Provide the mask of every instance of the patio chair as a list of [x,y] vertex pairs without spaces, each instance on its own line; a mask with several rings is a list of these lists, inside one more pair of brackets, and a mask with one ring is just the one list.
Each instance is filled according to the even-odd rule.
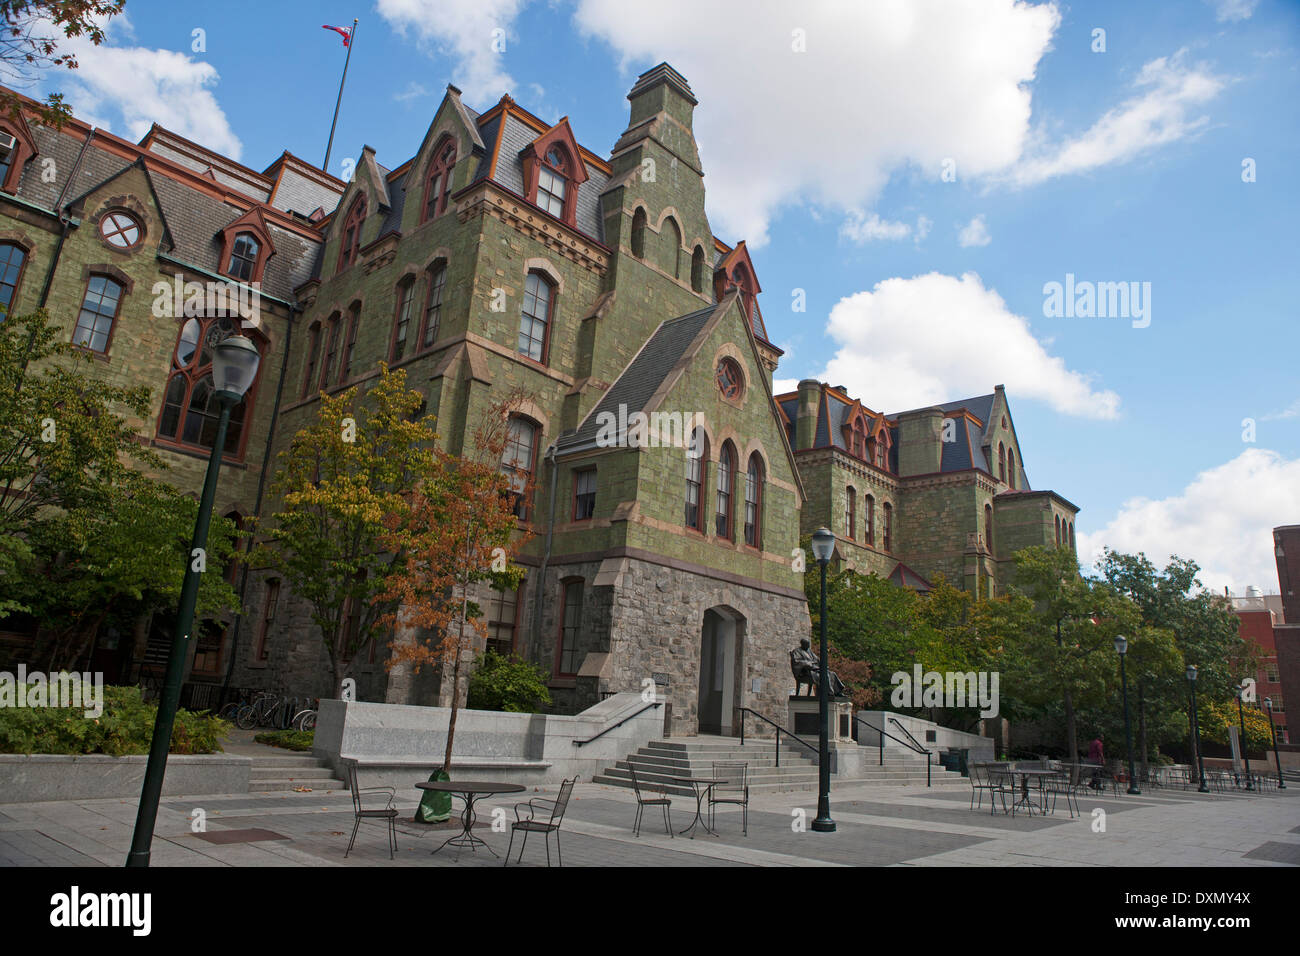
[[728,781],[723,784],[717,784],[710,788],[708,801],[709,809],[710,828],[714,829],[715,806],[721,804],[739,805],[742,809],[742,833],[747,837],[747,820],[749,796],[747,762],[735,761],[712,762],[713,777]]
[[993,801],[993,794],[1000,794],[1002,801],[1004,812],[1006,811],[1006,792],[1005,777],[992,765],[984,763],[969,764],[969,777],[972,789],[971,810],[982,805],[982,794],[986,791],[990,792],[991,806],[991,815],[995,812],[996,806]]
[[671,801],[668,797],[666,786],[657,784],[644,784],[640,782],[637,776],[634,764],[629,761],[629,770],[637,802],[637,809],[634,821],[634,835],[639,836],[644,808],[648,806],[659,806],[663,809],[666,831],[670,837],[674,836],[670,820],[670,811]]
[[[509,857],[513,844],[515,831],[524,831],[520,857],[515,861],[520,863],[525,848],[528,832],[543,832],[546,845],[547,866],[550,867],[549,838],[552,832],[556,835],[558,865],[562,867],[562,854],[560,846],[559,832],[574,785],[579,778],[575,777],[563,781],[559,793],[555,799],[543,798],[534,798],[526,803],[516,804],[515,809],[516,820],[512,825],[511,839],[503,865],[508,865]],[[520,809],[528,807],[528,817],[524,818],[520,816]],[[546,813],[549,808],[549,817],[544,820],[539,817],[538,812]]]
[[1062,771],[1047,778],[1042,781],[1044,803],[1049,795],[1051,799],[1051,813],[1055,811],[1056,800],[1058,796],[1064,796],[1071,819],[1080,812],[1078,804],[1078,796],[1079,784],[1071,782],[1069,771]]
[[[357,765],[355,760],[350,759],[345,762],[354,811],[354,827],[345,855],[346,859],[354,845],[360,825],[364,822],[387,822],[390,854],[390,860],[397,848],[395,824],[399,811],[392,805],[395,798],[395,787],[372,787],[362,788],[358,786]],[[383,807],[368,807],[364,805],[369,794],[387,794],[387,799]]]

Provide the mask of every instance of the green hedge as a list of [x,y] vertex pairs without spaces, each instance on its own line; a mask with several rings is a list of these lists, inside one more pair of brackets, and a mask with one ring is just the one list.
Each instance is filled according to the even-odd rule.
[[295,751],[312,751],[315,731],[279,730],[259,733],[255,737],[255,742],[267,745]]
[[467,705],[468,709],[495,711],[534,713],[553,703],[546,684],[546,675],[541,669],[513,655],[507,658],[489,649],[480,660],[469,680]]
[[[85,717],[85,707],[0,707],[0,754],[56,754],[63,755],[104,754],[114,756],[145,754],[149,751],[157,708],[156,703],[144,703],[139,687],[104,687],[103,713],[97,718]],[[177,713],[169,752],[177,754],[204,754],[221,752],[220,740],[230,729],[229,723],[206,712],[196,713],[181,709]]]

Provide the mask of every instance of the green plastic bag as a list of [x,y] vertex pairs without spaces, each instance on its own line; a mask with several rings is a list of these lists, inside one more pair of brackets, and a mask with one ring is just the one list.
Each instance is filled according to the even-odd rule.
[[[425,824],[435,824],[447,821],[451,817],[452,797],[450,793],[430,790],[425,792],[416,811],[413,822]],[[450,780],[449,776],[442,768],[438,768],[429,776],[429,782],[445,782]]]

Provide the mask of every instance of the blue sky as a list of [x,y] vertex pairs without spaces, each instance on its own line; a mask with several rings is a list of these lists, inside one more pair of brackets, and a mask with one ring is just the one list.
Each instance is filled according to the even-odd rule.
[[[788,351],[777,378],[823,377],[888,412],[1007,387],[1031,484],[1057,491],[1080,506],[1081,555],[1105,544],[1163,560],[1172,552],[1200,561],[1206,585],[1276,589],[1269,528],[1300,521],[1300,367],[1297,363],[1297,211],[1300,207],[1300,3],[1245,0],[1068,4],[918,0],[910,4],[736,3],[485,0],[184,4],[128,0],[126,21],[111,25],[109,49],[85,50],[79,73],[57,80],[80,116],[136,140],[153,120],[261,169],[284,149],[320,163],[345,52],[338,36],[319,27],[361,19],[329,171],[372,144],[381,163],[394,168],[415,151],[449,81],[480,111],[506,92],[548,121],[567,114],[582,143],[605,156],[627,123],[626,93],[638,73],[666,59],[692,82],[713,229],[726,241],[748,240],[758,270],[770,337]],[[1044,285],[1080,281],[1150,283],[1149,326],[1128,318],[1045,316]],[[806,294],[806,312],[792,311],[796,289]],[[1242,181],[1246,160],[1253,160],[1254,182]]]

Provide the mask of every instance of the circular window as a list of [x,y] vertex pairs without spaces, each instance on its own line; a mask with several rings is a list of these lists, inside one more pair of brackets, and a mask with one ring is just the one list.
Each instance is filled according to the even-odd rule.
[[743,388],[744,379],[740,368],[736,362],[729,358],[724,358],[719,361],[716,370],[716,381],[719,389],[724,397],[732,399],[739,398]]
[[124,249],[133,247],[139,240],[141,231],[139,225],[134,218],[123,212],[112,212],[102,218],[99,225],[100,233],[104,240],[114,247]]

